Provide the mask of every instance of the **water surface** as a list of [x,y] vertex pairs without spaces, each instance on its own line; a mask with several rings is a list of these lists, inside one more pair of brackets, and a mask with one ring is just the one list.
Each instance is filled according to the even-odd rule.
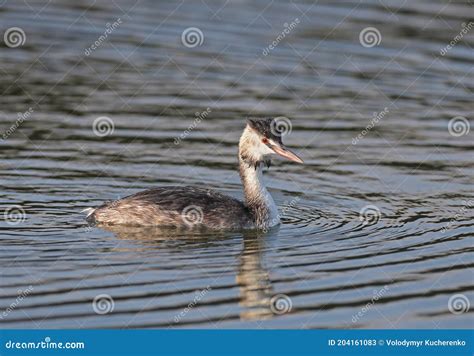
[[[449,328],[472,327],[472,312],[450,313],[450,298],[473,298],[473,131],[457,137],[448,130],[450,119],[459,116],[472,120],[474,37],[468,34],[443,56],[441,52],[473,17],[472,3],[435,1],[350,1],[342,3],[301,1],[264,3],[211,1],[193,2],[160,1],[21,2],[6,0],[0,7],[1,30],[18,26],[27,34],[24,46],[0,48],[0,129],[5,134],[31,107],[31,115],[0,143],[1,216],[0,253],[0,311],[6,311],[0,323],[7,328],[136,328],[140,327],[233,328]],[[175,184],[209,186],[236,197],[242,196],[237,169],[237,143],[246,117],[284,116],[291,120],[292,132],[284,138],[305,160],[305,166],[277,160],[265,177],[284,218],[281,227],[265,234],[172,232],[153,229],[117,229],[109,231],[87,226],[80,210],[152,187]],[[193,26],[203,33],[203,43],[194,47],[182,45],[182,32]],[[362,47],[358,34],[369,26],[381,32],[379,45]],[[93,300],[99,296],[107,310],[109,298],[113,299],[114,309],[103,315],[94,311]],[[95,119],[106,116],[112,120],[113,130],[93,131]],[[12,205],[25,211],[24,221],[10,221]],[[87,50],[118,20],[119,25],[87,55]],[[275,298],[293,306],[284,314],[275,309]],[[291,32],[277,42],[278,35],[291,26]],[[366,130],[376,114],[379,122]],[[360,212],[369,209],[368,220]]]

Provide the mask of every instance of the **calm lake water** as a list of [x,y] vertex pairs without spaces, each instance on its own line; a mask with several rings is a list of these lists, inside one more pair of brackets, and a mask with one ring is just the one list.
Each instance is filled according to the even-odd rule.
[[[0,324],[6,328],[462,328],[473,326],[473,272],[473,138],[472,134],[474,78],[474,29],[469,29],[474,14],[472,3],[436,1],[349,1],[342,3],[301,1],[257,3],[250,1],[229,2],[208,0],[199,2],[161,1],[0,1],[1,38],[11,27],[20,27],[20,43],[2,43],[0,50],[0,133],[1,227],[0,240]],[[237,169],[237,142],[248,117],[284,116],[290,119],[292,131],[284,138],[305,160],[305,166],[277,160],[265,177],[284,218],[281,227],[266,234],[172,232],[134,229],[103,230],[86,224],[80,210],[145,189],[175,184],[209,186],[236,197],[242,196]]]

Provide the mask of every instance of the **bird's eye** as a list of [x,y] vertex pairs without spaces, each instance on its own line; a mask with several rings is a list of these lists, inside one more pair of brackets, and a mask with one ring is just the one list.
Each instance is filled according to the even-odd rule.
[[267,144],[269,143],[269,140],[267,138],[263,138],[262,141],[262,143]]

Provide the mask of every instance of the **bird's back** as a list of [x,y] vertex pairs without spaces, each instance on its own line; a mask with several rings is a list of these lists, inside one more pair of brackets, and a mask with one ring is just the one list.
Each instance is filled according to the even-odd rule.
[[149,226],[203,227],[215,229],[234,229],[251,228],[253,224],[250,212],[241,201],[210,189],[188,186],[182,187],[172,186],[147,190],[112,202],[105,203],[90,213],[88,220],[97,224],[115,225],[115,224]]

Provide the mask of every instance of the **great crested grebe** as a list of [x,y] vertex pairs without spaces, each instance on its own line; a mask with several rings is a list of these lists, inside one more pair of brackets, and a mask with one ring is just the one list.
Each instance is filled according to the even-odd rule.
[[275,154],[295,162],[303,163],[301,158],[284,146],[282,139],[282,131],[276,119],[269,118],[265,119],[249,119],[239,142],[239,171],[244,190],[244,203],[238,200],[209,189],[187,186],[182,187],[174,186],[150,189],[118,200],[106,203],[95,209],[91,208],[84,210],[88,213],[87,220],[98,225],[125,225],[146,226],[199,227],[214,229],[267,229],[280,223],[278,211],[273,199],[265,187],[262,172],[264,165],[271,166],[270,156]]

